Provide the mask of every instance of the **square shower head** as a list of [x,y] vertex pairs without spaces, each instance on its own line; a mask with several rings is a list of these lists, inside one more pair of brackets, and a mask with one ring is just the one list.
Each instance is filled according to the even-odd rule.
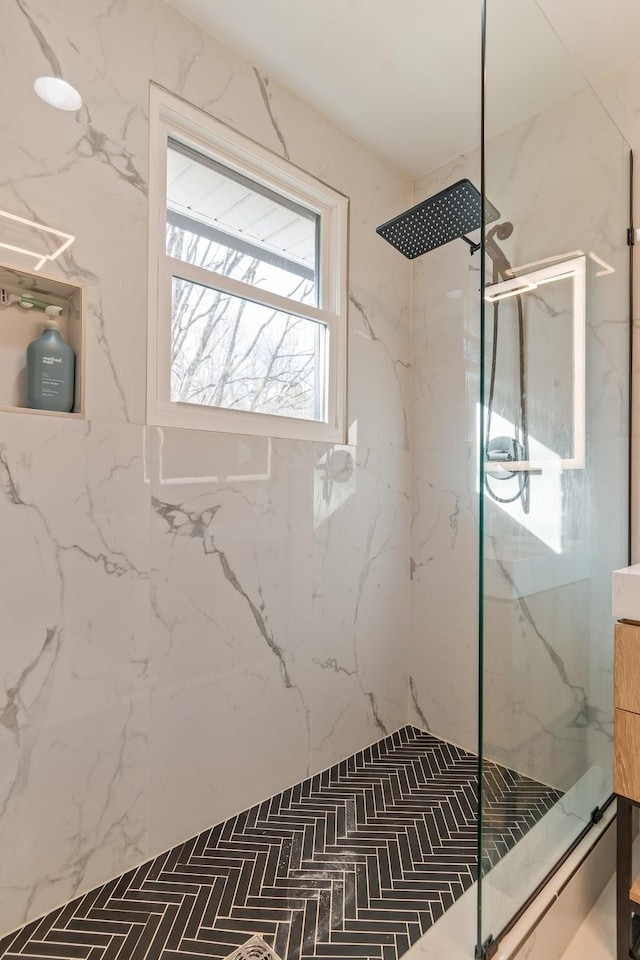
[[[409,259],[413,259],[427,252],[478,229],[482,226],[482,196],[469,179],[463,179],[378,227],[376,232]],[[485,199],[485,215],[487,223],[496,220],[501,214]]]

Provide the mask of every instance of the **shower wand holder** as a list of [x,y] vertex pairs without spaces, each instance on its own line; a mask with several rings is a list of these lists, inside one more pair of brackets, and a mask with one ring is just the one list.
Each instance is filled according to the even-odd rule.
[[523,460],[523,447],[517,439],[506,437],[497,437],[489,440],[486,447],[485,456],[485,471],[487,475],[499,480],[512,479],[517,472],[509,469],[509,464],[517,463]]
[[[489,440],[486,446],[484,463],[485,475],[496,480],[508,480],[524,473],[530,476],[537,476],[542,474],[542,468],[531,468],[526,462],[524,448],[518,439],[501,436]],[[516,469],[512,469],[514,465],[524,465]]]
[[63,308],[52,303],[38,298],[30,293],[13,293],[5,287],[0,287],[0,306],[6,306],[15,304],[26,310],[35,308],[51,315],[58,316],[62,313]]

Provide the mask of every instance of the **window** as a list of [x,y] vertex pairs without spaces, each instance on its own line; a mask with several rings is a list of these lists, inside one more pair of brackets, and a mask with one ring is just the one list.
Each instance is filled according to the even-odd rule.
[[348,200],[304,172],[167,93],[152,86],[151,107],[149,336],[148,343],[148,421],[153,424],[182,426],[227,432],[343,442],[346,428],[346,231]]

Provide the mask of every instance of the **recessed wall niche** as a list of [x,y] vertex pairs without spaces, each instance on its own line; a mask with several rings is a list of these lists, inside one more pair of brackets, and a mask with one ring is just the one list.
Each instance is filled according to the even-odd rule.
[[[85,294],[82,286],[63,281],[35,272],[0,264],[0,288],[5,292],[11,302],[0,303],[0,410],[64,417],[84,418],[85,326]],[[73,412],[63,413],[27,408],[26,353],[28,344],[40,335],[44,328],[46,313],[36,307],[26,309],[10,299],[14,295],[20,295],[29,294],[47,303],[61,307],[63,312],[57,317],[62,337],[75,352],[75,379]]]

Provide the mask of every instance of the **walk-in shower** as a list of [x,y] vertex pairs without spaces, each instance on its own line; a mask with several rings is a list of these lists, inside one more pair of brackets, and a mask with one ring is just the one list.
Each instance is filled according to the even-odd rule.
[[[388,2],[154,0],[132,3],[27,0],[4,5],[1,73],[9,89],[0,155],[0,206],[14,226],[0,237],[0,287],[36,252],[47,264],[31,280],[74,292],[67,321],[81,331],[78,359],[87,415],[46,416],[0,405],[0,606],[3,622],[0,680],[0,960],[491,960],[532,928],[524,909],[580,836],[587,847],[611,818],[612,686],[611,571],[627,563],[629,526],[629,150],[602,103],[630,86],[602,82],[597,97],[550,23],[571,0],[410,0],[400,18]],[[7,307],[0,319],[0,383],[19,382],[33,314]],[[34,96],[32,82],[48,60],[83,89],[79,114],[58,115]],[[598,29],[615,18],[603,0],[599,26],[571,18],[608,57]],[[277,415],[258,412],[272,389],[285,402]],[[175,377],[194,381],[188,404],[170,388]],[[58,230],[77,239],[58,256],[51,244]],[[223,410],[221,385],[239,402]]]

